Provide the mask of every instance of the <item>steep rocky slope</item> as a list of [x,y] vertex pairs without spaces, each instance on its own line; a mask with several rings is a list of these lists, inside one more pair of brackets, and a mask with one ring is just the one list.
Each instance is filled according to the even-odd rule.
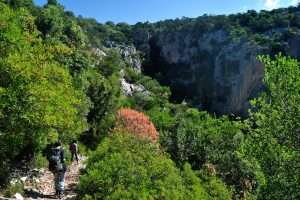
[[[291,27],[291,24],[298,22],[288,19],[286,24],[279,26],[276,22],[282,20],[280,16],[273,13],[274,23],[271,27],[256,28],[252,30],[250,25],[237,25],[232,22],[248,17],[247,14],[240,16],[234,15],[230,17],[223,16],[209,17],[204,16],[197,19],[186,19],[165,21],[154,24],[142,24],[136,25],[133,35],[135,46],[146,55],[147,60],[144,64],[144,72],[159,79],[164,84],[170,86],[173,92],[173,100],[180,102],[184,100],[201,109],[204,109],[217,114],[233,114],[245,116],[249,107],[249,99],[256,97],[263,88],[262,81],[264,68],[262,64],[257,60],[257,56],[263,54],[269,54],[273,55],[282,52],[293,57],[300,58],[300,33],[298,25]],[[296,18],[300,16],[299,11],[292,10],[290,11]],[[264,12],[258,15],[257,20],[265,19]],[[273,12],[288,12],[288,10],[283,10]],[[223,25],[219,25],[221,19],[223,19]],[[254,15],[249,11],[250,15]]]
[[196,38],[189,33],[159,34],[150,41],[150,52],[153,63],[163,74],[165,83],[171,86],[174,98],[182,100],[185,99],[201,109],[207,109],[212,112],[220,114],[228,113],[243,114],[248,106],[248,99],[254,96],[261,88],[261,82],[263,75],[263,66],[257,61],[256,56],[265,50],[261,47],[246,40],[235,42],[231,41],[227,33],[223,30],[219,30],[214,32],[208,33]]

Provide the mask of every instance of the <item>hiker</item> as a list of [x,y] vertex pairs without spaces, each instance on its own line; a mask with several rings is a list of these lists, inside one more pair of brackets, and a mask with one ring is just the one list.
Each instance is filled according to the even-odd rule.
[[60,199],[63,195],[64,189],[64,178],[66,170],[66,166],[65,162],[64,153],[63,147],[62,147],[60,142],[58,142],[48,149],[48,154],[47,158],[49,162],[49,170],[53,173],[55,178],[54,178],[56,194]]
[[78,155],[78,147],[77,142],[76,140],[72,140],[74,141],[69,145],[69,149],[71,153],[71,160],[73,163],[74,156],[77,162],[77,165],[79,160]]

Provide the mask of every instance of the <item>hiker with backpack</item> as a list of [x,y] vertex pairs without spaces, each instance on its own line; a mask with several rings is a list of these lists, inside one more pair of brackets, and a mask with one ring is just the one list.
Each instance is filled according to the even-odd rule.
[[74,158],[74,156],[77,162],[77,165],[79,160],[78,155],[78,146],[76,140],[72,140],[74,141],[69,145],[69,149],[71,153],[71,160],[72,162]]
[[66,167],[64,155],[64,150],[60,142],[58,142],[48,148],[47,158],[49,162],[49,170],[53,173],[55,178],[54,178],[56,194],[60,199],[63,195],[64,189],[64,178],[66,170]]

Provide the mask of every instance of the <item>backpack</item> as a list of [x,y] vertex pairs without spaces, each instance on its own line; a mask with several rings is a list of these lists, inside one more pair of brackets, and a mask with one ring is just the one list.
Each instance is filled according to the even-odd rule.
[[69,145],[71,146],[69,148],[72,153],[77,153],[77,144],[73,143]]
[[49,158],[48,157],[49,165],[49,170],[53,172],[61,171],[65,169],[64,168],[61,158],[61,151],[63,151],[59,148],[51,148]]

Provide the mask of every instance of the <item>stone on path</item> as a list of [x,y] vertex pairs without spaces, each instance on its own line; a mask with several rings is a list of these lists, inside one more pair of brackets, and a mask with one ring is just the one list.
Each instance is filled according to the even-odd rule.
[[24,199],[22,195],[18,193],[16,193],[15,196],[16,200],[24,200]]
[[[27,188],[27,190],[31,190],[32,195],[27,195],[25,199],[26,200],[31,200],[35,199],[44,200],[55,200],[54,176],[53,175],[49,170],[45,170],[44,174],[36,181],[36,188]],[[80,170],[85,167],[83,163],[85,159],[86,158],[82,157],[77,165],[76,161],[71,164],[68,168],[65,177],[65,193],[63,198],[61,199],[67,200],[71,200],[76,199],[77,195],[75,191],[76,187],[79,182],[79,180]]]

